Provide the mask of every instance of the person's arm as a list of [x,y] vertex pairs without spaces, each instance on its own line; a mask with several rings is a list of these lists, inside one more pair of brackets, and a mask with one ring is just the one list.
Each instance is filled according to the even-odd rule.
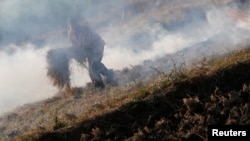
[[79,30],[80,34],[79,32],[79,38],[81,43],[81,47],[87,48],[91,48],[91,47],[90,45],[93,40],[92,38],[93,34],[91,30],[88,26],[81,26],[81,28]]
[[81,40],[78,39],[80,38],[78,38],[76,33],[73,31],[69,31],[68,35],[68,39],[69,41],[72,45],[73,46],[78,46],[76,47],[81,46]]

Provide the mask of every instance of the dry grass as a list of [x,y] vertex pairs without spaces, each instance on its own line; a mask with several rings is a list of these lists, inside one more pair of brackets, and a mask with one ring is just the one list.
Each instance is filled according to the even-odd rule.
[[[92,98],[100,97],[107,100],[93,104],[79,115],[73,114],[59,115],[67,112],[62,109],[57,108],[58,114],[58,119],[67,124],[66,128],[62,128],[54,131],[50,127],[35,133],[34,130],[28,134],[15,138],[17,140],[50,140],[63,139],[68,140],[69,138],[73,140],[112,139],[125,139],[129,140],[152,139],[169,139],[173,140],[188,139],[197,139],[204,140],[207,138],[206,131],[207,124],[249,124],[249,117],[250,113],[248,111],[250,99],[249,95],[250,90],[249,86],[249,71],[243,71],[250,66],[249,54],[250,56],[250,50],[242,50],[223,56],[218,59],[207,60],[205,64],[209,66],[205,71],[198,68],[184,71],[183,69],[179,72],[175,69],[176,79],[172,74],[170,80],[169,75],[161,76],[161,81],[156,81],[149,85],[130,87],[125,88],[111,87],[103,91],[93,89],[93,93],[102,93],[102,95],[96,95]],[[78,105],[73,106],[77,100],[61,99],[57,101],[50,101],[53,107],[57,107],[67,106],[68,111],[69,106],[77,107]],[[232,74],[236,74],[231,81],[228,80]],[[86,95],[82,90],[81,100]],[[237,85],[234,84],[233,81],[237,81]],[[90,97],[88,101],[92,102]],[[71,101],[69,105],[67,103]]]
[[48,68],[47,69],[47,76],[52,80],[52,84],[55,86],[60,87],[58,88],[63,88],[65,84],[70,84],[70,70],[69,66],[70,60],[69,56],[66,54],[68,53],[67,48],[59,48],[57,49],[52,49],[48,51],[46,59],[47,59]]
[[[84,88],[73,88],[74,96],[70,98],[64,96],[63,92],[59,92],[56,96],[37,103],[28,104],[19,108],[11,114],[6,115],[0,118],[0,140],[6,140],[10,139],[27,141],[44,140],[101,140],[155,140],[206,139],[206,125],[219,123],[228,124],[249,124],[249,98],[241,98],[249,96],[249,62],[250,50],[239,50],[214,59],[207,58],[194,63],[191,68],[185,64],[176,66],[172,65],[173,69],[168,72],[163,71],[156,67],[154,71],[158,74],[147,82],[136,79],[122,86],[116,87],[109,86],[102,90],[93,88],[90,84]],[[59,79],[58,73],[52,71],[47,74],[54,80],[54,84],[60,87],[65,83],[69,82],[69,78]],[[141,16],[133,17],[141,22],[134,26],[133,23],[124,24],[121,28],[126,33],[128,26],[140,27],[144,19]],[[135,69],[128,69],[124,74],[122,79],[127,77],[136,78],[140,71],[136,72]],[[148,12],[156,21],[160,19],[162,15],[158,15]],[[158,7],[164,12],[174,12],[163,7]],[[175,20],[173,16],[166,20]],[[228,105],[232,106],[232,110],[228,109]],[[178,3],[183,1],[175,1],[178,8]],[[244,105],[238,102],[243,100]],[[68,69],[64,72],[70,73]],[[164,58],[163,63],[168,59]],[[181,8],[176,12],[181,12]],[[234,101],[232,97],[237,97]],[[223,106],[218,108],[218,104]],[[219,112],[224,111],[223,115]]]

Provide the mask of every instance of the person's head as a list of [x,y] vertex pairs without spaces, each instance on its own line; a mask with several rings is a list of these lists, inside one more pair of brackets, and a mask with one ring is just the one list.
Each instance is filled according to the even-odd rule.
[[79,19],[74,17],[70,17],[67,22],[69,23],[67,23],[69,28],[69,29],[74,30],[79,26]]
[[68,20],[68,27],[72,30],[77,30],[78,29],[80,25],[87,25],[87,21],[85,19],[81,19],[76,17],[70,17]]

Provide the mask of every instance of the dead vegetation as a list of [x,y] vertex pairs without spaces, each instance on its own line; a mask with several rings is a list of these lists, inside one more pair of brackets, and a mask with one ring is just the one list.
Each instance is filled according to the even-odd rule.
[[80,115],[77,119],[73,118],[72,122],[66,126],[55,130],[45,130],[34,133],[27,133],[14,139],[26,141],[33,140],[41,141],[64,140],[141,140],[207,140],[207,125],[245,125],[250,124],[250,113],[248,109],[250,108],[250,74],[249,68],[250,66],[250,51],[247,49],[234,52],[213,60],[206,60],[205,65],[207,69],[200,69],[200,64],[198,68],[186,69],[181,71],[175,70],[175,77],[166,75],[161,76],[161,80],[149,85],[142,86],[133,90],[122,92],[130,92],[126,95],[109,99],[102,103],[97,104],[90,108],[84,115]]
[[[249,119],[250,115],[249,110],[249,83],[250,51],[247,49],[232,52],[223,56],[210,59],[205,58],[190,65],[175,63],[186,58],[192,58],[193,54],[203,54],[195,51],[190,51],[189,56],[185,56],[177,58],[176,54],[168,56],[158,60],[159,64],[151,67],[149,71],[143,70],[146,68],[141,66],[136,66],[132,68],[126,68],[120,72],[114,72],[119,74],[121,83],[126,83],[126,85],[121,87],[113,87],[109,86],[103,90],[96,89],[89,85],[84,88],[73,88],[74,96],[71,98],[64,98],[62,92],[56,96],[37,103],[28,104],[7,115],[0,118],[0,140],[34,141],[65,140],[141,140],[207,140],[206,132],[208,124],[249,124]],[[187,3],[180,1],[173,1],[178,9],[170,9],[164,6],[160,6],[152,10],[162,9],[156,14],[148,12],[146,13],[156,21],[161,20],[164,14],[173,12],[182,13],[182,7],[188,7]],[[128,21],[129,25],[125,24],[121,28],[123,32],[128,32],[127,28],[133,26],[140,27],[144,20],[143,16],[135,16],[135,19]],[[47,74],[53,78],[55,85],[60,86],[69,81],[69,78],[59,79],[58,74],[52,71]],[[203,50],[207,54],[214,49],[216,53],[222,50],[218,45],[208,44],[205,48],[196,50]],[[165,22],[174,21],[177,19],[173,13]],[[175,60],[177,62],[165,63],[166,60]],[[164,67],[173,68],[165,73]],[[147,75],[153,72],[157,74],[150,77]],[[155,62],[144,62],[149,66]],[[63,72],[70,73],[70,70],[66,70],[62,68]],[[131,18],[125,14],[124,19]],[[134,25],[133,21],[141,21]],[[197,6],[204,2],[199,1]],[[141,70],[147,73],[141,74]],[[147,78],[148,82],[142,81]],[[230,49],[225,47],[225,50]],[[159,1],[163,3],[168,2]]]
[[47,71],[47,76],[51,79],[54,86],[61,88],[63,88],[65,84],[70,84],[70,72],[69,67],[70,59],[67,54],[66,48],[60,48],[58,49],[54,49],[50,50],[47,54],[47,62],[48,66]]

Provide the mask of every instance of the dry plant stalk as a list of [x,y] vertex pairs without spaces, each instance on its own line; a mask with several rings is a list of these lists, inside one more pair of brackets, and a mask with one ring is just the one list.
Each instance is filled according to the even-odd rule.
[[63,88],[65,84],[70,84],[70,74],[69,65],[70,59],[68,54],[67,53],[68,48],[59,48],[57,49],[52,49],[48,51],[47,56],[47,62],[48,66],[47,71],[47,75],[52,81],[53,85],[58,87],[59,88]]
[[86,57],[87,55],[82,48],[77,47],[71,48],[58,48],[49,50],[46,57],[48,66],[47,69],[47,75],[52,81],[53,85],[61,89],[66,86],[69,87],[70,87],[70,74],[71,76],[70,67],[70,61],[71,59],[75,59],[79,64],[81,66],[87,68],[86,64]]

